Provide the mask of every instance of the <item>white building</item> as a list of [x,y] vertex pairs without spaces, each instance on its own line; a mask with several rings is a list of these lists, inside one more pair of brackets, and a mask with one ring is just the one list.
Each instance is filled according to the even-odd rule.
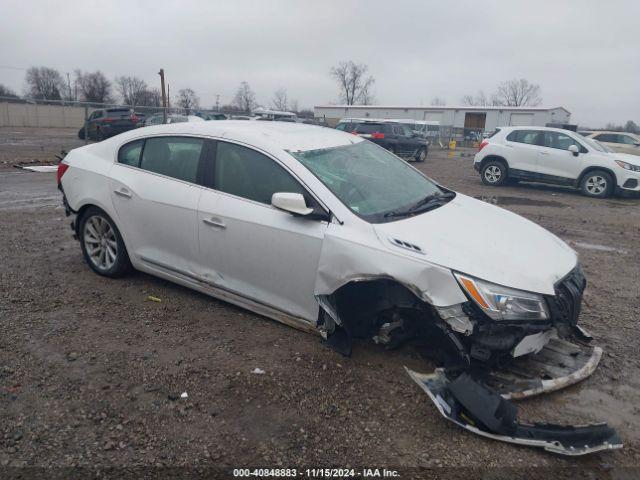
[[418,120],[438,121],[443,126],[489,131],[501,126],[544,126],[548,123],[570,123],[570,112],[563,107],[546,108],[542,107],[523,107],[489,106],[481,107],[459,106],[454,107],[444,106],[438,106],[420,107],[416,106],[340,105],[314,106],[315,118],[324,121],[329,125],[334,127],[341,118],[413,119]]

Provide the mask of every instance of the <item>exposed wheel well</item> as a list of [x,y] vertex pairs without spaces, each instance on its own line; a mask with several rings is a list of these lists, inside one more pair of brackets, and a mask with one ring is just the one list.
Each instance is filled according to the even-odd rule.
[[349,356],[351,349],[351,339],[370,339],[389,348],[393,348],[408,340],[416,341],[418,345],[425,347],[424,353],[441,361],[446,359],[461,358],[464,354],[461,346],[439,318],[432,306],[421,299],[407,286],[391,278],[377,278],[363,281],[353,281],[344,285],[329,296],[339,320],[334,329],[327,329],[328,338],[327,343],[335,349],[335,341],[332,345],[332,336],[341,337],[339,352]]
[[606,167],[590,166],[592,167],[588,167],[581,173],[576,182],[576,186],[579,187],[582,183],[585,176],[591,172],[600,170],[610,174],[612,178],[614,183],[613,188],[617,187],[617,178],[614,172],[610,169]]
[[481,162],[481,168],[483,168],[486,164],[487,163],[491,161],[496,161],[504,164],[508,171],[509,167],[507,160],[503,157],[496,155],[488,155],[488,156],[484,158]]

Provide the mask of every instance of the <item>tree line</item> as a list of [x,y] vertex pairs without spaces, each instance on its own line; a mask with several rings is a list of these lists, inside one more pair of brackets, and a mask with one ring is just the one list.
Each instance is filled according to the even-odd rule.
[[[43,66],[28,68],[25,77],[25,96],[38,100],[62,100],[109,104],[119,101],[132,107],[162,107],[162,96],[160,90],[149,86],[144,80],[134,76],[119,76],[110,81],[102,71],[87,72],[75,69],[72,89],[70,76],[65,80],[58,70]],[[340,62],[329,70],[329,75],[336,83],[340,102],[347,105],[370,105],[375,103],[373,88],[376,79],[370,74],[368,65],[349,60]],[[475,95],[465,94],[461,99],[462,104],[468,106],[505,106],[510,107],[539,106],[542,102],[540,86],[522,78],[509,80],[499,84],[494,93],[487,95],[482,89]],[[221,105],[217,103],[211,108],[222,112],[250,114],[254,109],[265,105],[258,102],[255,93],[247,81],[241,81],[230,103]],[[276,110],[294,112],[302,116],[314,117],[312,110],[300,108],[297,100],[289,98],[286,88],[282,87],[274,92],[268,106]],[[192,88],[183,88],[178,91],[173,103],[188,113],[200,109],[200,98]],[[640,133],[640,127],[630,120],[624,125],[607,124],[606,128],[610,130]],[[14,91],[0,84],[0,97],[20,98]],[[436,96],[431,101],[432,106],[446,106],[446,100]]]
[[[65,79],[61,73],[55,69],[44,66],[30,67],[25,73],[25,97],[36,100],[54,100],[77,101],[98,104],[114,104],[118,102],[133,107],[162,107],[162,95],[159,88],[150,87],[143,79],[134,76],[118,76],[111,80],[101,71],[87,72],[75,70],[72,81],[70,75]],[[228,104],[212,106],[212,109],[228,112],[249,114],[256,108],[263,105],[256,100],[256,96],[248,82],[242,81],[237,89],[232,101]],[[269,106],[277,110],[296,112],[305,116],[314,116],[311,110],[300,108],[297,100],[288,98],[286,88],[280,88],[274,93]],[[201,108],[199,95],[191,88],[184,88],[179,90],[173,101],[173,105],[182,108],[188,114]],[[17,93],[0,83],[0,97],[20,99]]]

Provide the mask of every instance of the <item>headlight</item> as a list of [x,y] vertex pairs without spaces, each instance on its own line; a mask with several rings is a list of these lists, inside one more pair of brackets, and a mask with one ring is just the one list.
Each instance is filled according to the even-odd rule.
[[548,310],[544,299],[542,295],[501,286],[462,274],[455,273],[456,278],[464,289],[480,308],[493,320],[544,320],[549,318]]
[[640,172],[640,166],[635,165],[619,160],[615,160],[615,161],[622,169],[638,172]]

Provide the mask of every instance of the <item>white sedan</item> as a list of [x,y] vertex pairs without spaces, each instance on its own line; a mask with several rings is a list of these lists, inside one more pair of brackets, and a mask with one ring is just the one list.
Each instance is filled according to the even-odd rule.
[[[130,131],[104,141],[71,151],[59,167],[58,180],[68,214],[74,215],[73,229],[89,267],[102,276],[119,277],[134,268],[192,288],[282,322],[321,334],[330,347],[350,355],[352,338],[368,338],[390,347],[413,337],[427,342],[458,368],[477,366],[487,369],[542,352],[551,341],[557,356],[567,354],[566,368],[536,369],[545,378],[517,378],[521,397],[559,388],[589,376],[603,351],[596,347],[576,357],[575,345],[560,339],[585,334],[576,326],[585,282],[576,253],[552,233],[510,212],[444,188],[386,150],[359,137],[328,128],[277,122],[218,121],[163,125]],[[556,440],[554,427],[545,434],[524,432],[528,443],[564,453],[579,447],[579,453],[618,446],[620,440],[596,426],[592,442],[578,428],[575,446],[570,433]],[[453,378],[424,383],[414,372],[413,378],[434,395],[457,402]],[[466,417],[452,418],[457,409],[445,408],[450,419],[467,428],[474,409],[469,405]],[[515,395],[516,386],[501,382],[503,396]],[[489,432],[502,440],[519,442],[515,437],[496,430]]]

